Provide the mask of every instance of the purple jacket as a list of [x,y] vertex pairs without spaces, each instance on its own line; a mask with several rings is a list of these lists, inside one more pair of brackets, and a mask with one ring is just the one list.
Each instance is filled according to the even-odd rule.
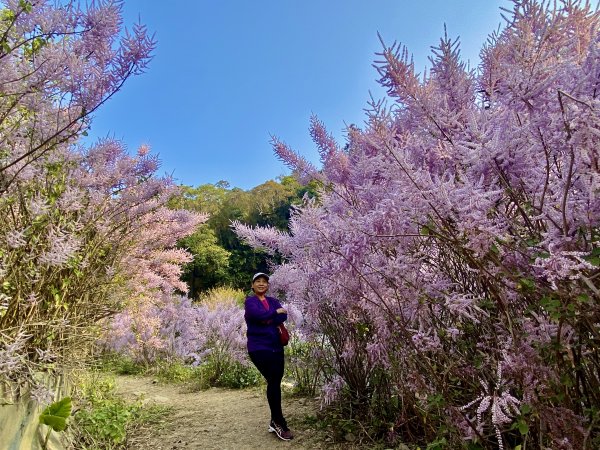
[[260,350],[283,351],[283,347],[279,339],[279,333],[277,326],[287,320],[287,314],[278,314],[276,310],[283,307],[279,301],[272,297],[266,297],[269,304],[268,311],[257,296],[251,296],[246,298],[245,303],[245,319],[247,326],[247,347],[249,352]]

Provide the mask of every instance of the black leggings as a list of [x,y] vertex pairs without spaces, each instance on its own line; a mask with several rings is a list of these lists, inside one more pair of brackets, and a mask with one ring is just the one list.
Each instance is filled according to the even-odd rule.
[[271,413],[271,420],[285,428],[287,424],[283,415],[281,405],[281,383],[284,371],[284,353],[265,350],[249,352],[250,359],[267,381],[267,398]]

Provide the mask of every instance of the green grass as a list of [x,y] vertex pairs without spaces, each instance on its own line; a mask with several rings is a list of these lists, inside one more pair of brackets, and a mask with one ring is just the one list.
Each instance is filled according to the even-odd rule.
[[94,369],[103,372],[112,373],[120,375],[140,375],[145,373],[149,370],[147,366],[134,360],[127,356],[111,352],[105,352],[95,361]]
[[180,383],[191,382],[195,384],[198,389],[206,389],[212,387],[220,387],[238,389],[260,385],[262,377],[256,368],[252,365],[244,365],[235,361],[225,361],[209,358],[198,366],[192,366],[179,361],[158,361],[150,365],[145,365],[134,361],[129,357],[113,353],[103,354],[96,364],[95,369],[104,373],[122,375],[141,375],[152,376],[162,383]]

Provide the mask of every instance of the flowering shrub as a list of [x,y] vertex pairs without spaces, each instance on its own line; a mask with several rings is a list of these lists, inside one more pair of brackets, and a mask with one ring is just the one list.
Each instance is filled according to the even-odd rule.
[[585,1],[567,1],[554,5],[515,0],[504,30],[491,36],[482,49],[479,71],[469,71],[460,60],[457,44],[445,36],[434,51],[430,73],[418,77],[404,47],[385,46],[376,65],[393,104],[388,109],[382,101],[372,103],[364,129],[349,127],[347,145],[342,150],[316,118],[311,121],[311,133],[320,152],[322,167],[319,171],[279,140],[274,141],[275,152],[304,179],[319,179],[323,186],[319,202],[309,201],[293,215],[289,233],[235,224],[236,230],[249,244],[279,254],[286,260],[271,276],[272,288],[284,290],[288,301],[303,310],[306,333],[328,340],[327,364],[332,368],[324,394],[325,402],[346,401],[350,418],[371,423],[391,440],[447,443],[454,449],[470,443],[473,448],[512,447],[576,449],[598,446],[600,390],[599,328],[600,196],[598,89],[600,81],[600,15]]
[[196,365],[209,361],[213,366],[217,378],[233,363],[247,364],[245,332],[246,328],[242,309],[232,301],[215,305],[193,304],[190,298],[165,295],[158,303],[141,303],[143,310],[127,310],[115,317],[110,324],[110,330],[104,342],[106,349],[127,355],[138,361],[148,364],[159,360],[184,361]]
[[202,215],[167,209],[165,205],[176,189],[171,179],[157,176],[158,160],[143,146],[135,156],[129,156],[120,142],[104,140],[89,148],[80,148],[76,142],[89,125],[89,115],[119,90],[128,77],[142,72],[149,60],[154,44],[142,26],[136,26],[131,33],[121,33],[121,11],[119,1],[98,1],[82,10],[76,5],[37,1],[4,1],[0,10],[0,182],[0,365],[0,385],[17,397],[23,388],[33,388],[32,394],[42,402],[51,394],[37,384],[35,372],[60,368],[67,358],[73,364],[94,337],[93,328],[98,321],[122,309],[125,297],[139,303],[157,301],[163,293],[185,288],[179,280],[179,264],[190,260],[185,252],[173,249],[177,240],[190,233],[206,218]]

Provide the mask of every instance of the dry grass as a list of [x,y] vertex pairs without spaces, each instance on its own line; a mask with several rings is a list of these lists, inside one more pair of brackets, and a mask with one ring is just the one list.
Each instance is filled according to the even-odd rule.
[[245,298],[245,293],[241,290],[228,287],[217,287],[200,294],[198,301],[199,303],[207,306],[211,309],[214,309],[218,306],[226,306],[235,305],[242,306]]

